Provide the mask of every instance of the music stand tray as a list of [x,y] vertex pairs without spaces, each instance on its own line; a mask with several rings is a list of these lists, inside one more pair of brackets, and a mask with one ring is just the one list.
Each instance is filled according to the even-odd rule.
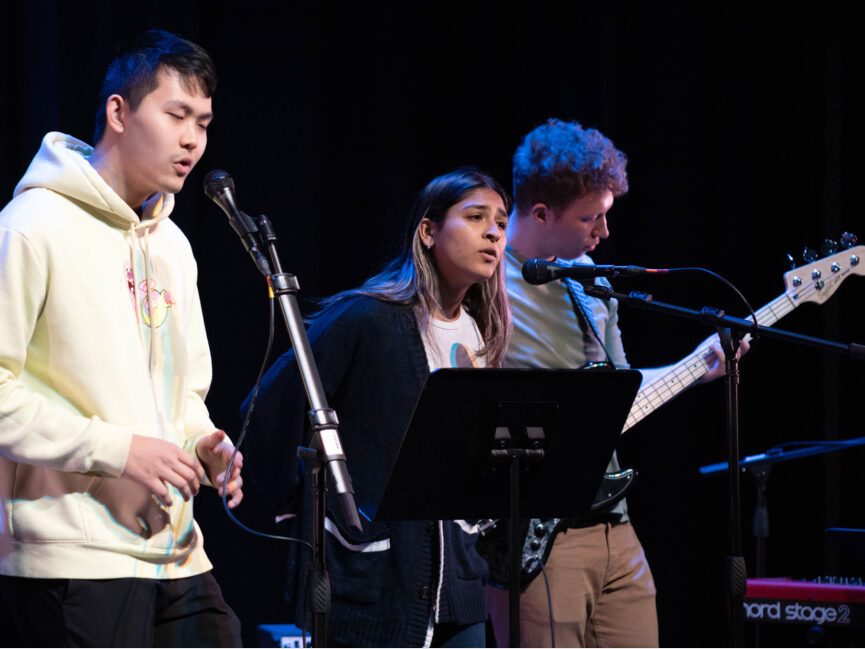
[[525,464],[520,479],[520,516],[528,518],[575,517],[587,515],[642,380],[636,370],[444,369],[431,373],[420,395],[376,515],[379,521],[509,518],[509,464],[491,462],[491,451],[497,447],[496,428],[507,427],[516,442],[528,427],[543,429],[543,460]]

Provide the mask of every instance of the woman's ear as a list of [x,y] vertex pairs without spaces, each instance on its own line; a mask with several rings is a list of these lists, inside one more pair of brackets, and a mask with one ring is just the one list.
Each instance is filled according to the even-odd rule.
[[435,223],[428,218],[424,217],[421,221],[418,228],[420,240],[422,244],[427,250],[431,250],[435,243],[435,235],[437,231],[437,227]]

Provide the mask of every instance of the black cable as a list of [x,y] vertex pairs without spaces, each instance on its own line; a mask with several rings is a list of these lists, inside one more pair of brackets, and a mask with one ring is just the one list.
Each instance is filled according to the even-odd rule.
[[556,646],[553,613],[552,597],[550,585],[543,561],[535,557],[532,564],[527,565],[525,569],[530,570],[536,564],[539,564],[544,581],[547,595],[548,611],[548,617],[550,632],[551,647],[555,648]]
[[682,267],[667,269],[671,272],[700,272],[705,273],[719,280],[731,289],[740,299],[747,308],[756,327],[759,324],[754,310],[748,301],[735,285],[719,274],[706,268],[696,267]]
[[[682,267],[668,269],[668,273],[679,272],[701,272],[709,275],[721,281],[736,294],[747,309],[753,321],[755,326],[759,325],[756,314],[752,306],[738,288],[728,280],[719,274],[706,268],[698,267]],[[567,282],[565,284],[576,312],[586,318],[590,317],[590,314],[586,313],[584,305],[580,302],[578,297],[571,292],[577,289],[573,289]],[[612,361],[603,341],[601,340],[594,327],[590,325],[588,328],[591,331],[592,337],[596,339],[603,351],[607,362],[611,365],[613,365]]]
[[225,512],[231,521],[244,531],[255,536],[276,540],[300,543],[312,551],[312,545],[307,541],[296,538],[262,532],[249,527],[237,519],[227,505],[227,487],[236,457],[245,438],[259,392],[262,379],[268,365],[272,351],[275,331],[275,315],[274,296],[272,290],[268,287],[269,318],[268,339],[265,354],[257,378],[237,443],[228,463],[223,484],[223,493],[221,498]]

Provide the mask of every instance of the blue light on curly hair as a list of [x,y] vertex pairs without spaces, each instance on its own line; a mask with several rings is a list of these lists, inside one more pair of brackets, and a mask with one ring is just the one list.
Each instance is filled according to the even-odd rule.
[[514,197],[518,212],[527,212],[535,203],[545,203],[556,209],[563,208],[576,199],[590,192],[607,189],[617,198],[628,192],[628,183],[626,170],[627,158],[610,140],[597,130],[584,128],[577,122],[568,122],[557,119],[550,119],[527,134],[515,152],[513,160]]

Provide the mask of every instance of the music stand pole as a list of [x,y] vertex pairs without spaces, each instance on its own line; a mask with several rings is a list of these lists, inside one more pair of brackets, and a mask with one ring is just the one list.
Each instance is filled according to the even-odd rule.
[[538,462],[544,459],[544,434],[541,428],[534,427],[527,430],[526,448],[499,448],[510,444],[513,439],[509,428],[499,427],[496,431],[495,439],[498,447],[493,449],[490,457],[494,463],[507,459],[509,464],[509,508],[508,531],[509,583],[509,647],[520,647],[520,613],[522,546],[520,516],[520,475],[522,468],[522,460],[529,462]]
[[521,546],[520,534],[519,501],[520,456],[514,452],[510,456],[510,516],[508,528],[509,532],[509,555],[511,578],[509,593],[509,647],[520,647],[520,601],[521,593],[520,582],[521,554],[518,550]]

